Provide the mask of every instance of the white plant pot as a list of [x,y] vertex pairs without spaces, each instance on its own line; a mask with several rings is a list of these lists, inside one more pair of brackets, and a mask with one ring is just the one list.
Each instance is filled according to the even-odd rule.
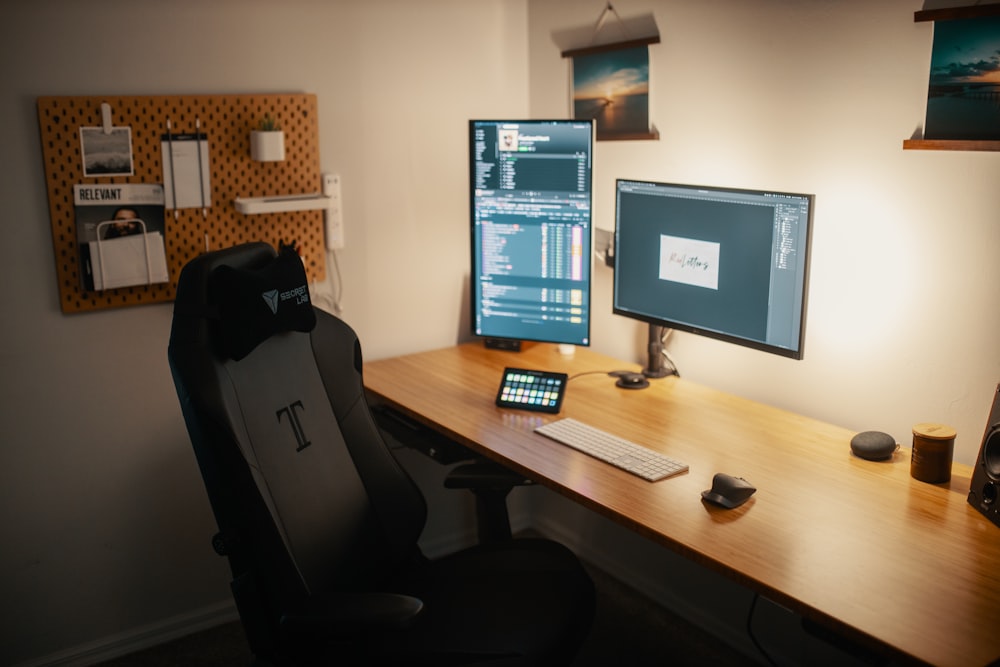
[[266,161],[281,161],[285,159],[284,142],[284,135],[283,131],[264,131],[252,130],[250,136],[251,156],[253,160],[265,162]]

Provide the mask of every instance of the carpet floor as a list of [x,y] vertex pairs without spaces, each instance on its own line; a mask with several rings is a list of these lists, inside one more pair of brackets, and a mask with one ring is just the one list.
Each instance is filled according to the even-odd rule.
[[[593,667],[613,665],[636,667],[658,665],[712,665],[718,667],[741,667],[759,664],[686,620],[670,612],[609,575],[593,567],[587,567],[597,588],[597,609],[591,634],[571,667]],[[101,667],[247,667],[253,662],[239,622],[231,622],[119,658],[101,663]]]

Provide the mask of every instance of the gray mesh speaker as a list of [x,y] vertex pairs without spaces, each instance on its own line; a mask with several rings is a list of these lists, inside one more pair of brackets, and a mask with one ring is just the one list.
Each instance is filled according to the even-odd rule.
[[971,505],[988,518],[996,525],[1000,527],[1000,465],[1000,386],[998,384],[980,451],[974,468],[968,500]]

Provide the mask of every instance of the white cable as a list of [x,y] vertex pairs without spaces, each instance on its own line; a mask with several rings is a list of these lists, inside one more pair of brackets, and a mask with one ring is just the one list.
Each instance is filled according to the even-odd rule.
[[336,251],[328,249],[327,254],[329,260],[328,265],[332,263],[333,269],[336,273],[336,283],[328,269],[323,286],[327,289],[320,291],[318,285],[314,284],[315,289],[313,299],[318,305],[325,303],[335,315],[340,316],[342,312],[342,306],[341,302],[343,290],[343,283]]
[[664,327],[662,330],[660,352],[669,364],[672,371],[679,376],[676,364],[666,349],[667,342],[673,332],[671,328]]

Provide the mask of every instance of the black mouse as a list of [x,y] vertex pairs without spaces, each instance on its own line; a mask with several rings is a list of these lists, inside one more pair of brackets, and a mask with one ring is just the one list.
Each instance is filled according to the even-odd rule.
[[702,492],[702,498],[725,508],[730,509],[740,506],[745,502],[755,493],[756,489],[753,485],[742,478],[736,477],[723,473],[716,473],[713,478],[712,488]]
[[622,372],[619,376],[616,382],[616,386],[624,388],[635,389],[643,388],[649,385],[647,378],[642,373]]

